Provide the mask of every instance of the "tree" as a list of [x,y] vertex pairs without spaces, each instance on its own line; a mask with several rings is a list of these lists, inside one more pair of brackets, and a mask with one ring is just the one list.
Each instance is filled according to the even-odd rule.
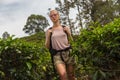
[[[76,30],[77,29],[79,28],[80,29],[84,27],[85,26],[86,28],[89,21],[90,23],[91,18],[90,17],[91,3],[89,0],[56,0],[56,2],[58,5],[58,7],[56,8],[59,12],[60,10],[61,16],[62,14],[62,18],[61,22],[66,24],[69,25],[72,30],[72,33],[75,34],[77,33]],[[72,9],[77,13],[73,15],[75,15],[75,18],[71,18],[71,15],[70,14],[74,12],[71,12]],[[84,22],[83,20],[84,18]]]
[[23,29],[24,32],[30,34],[30,35],[36,33],[40,32],[44,32],[44,29],[49,25],[48,21],[44,16],[40,15],[39,15],[32,14],[32,15],[28,17],[26,24]]
[[5,31],[2,35],[3,39],[7,39],[10,35],[9,33]]
[[71,19],[69,14],[71,13],[69,13],[70,9],[69,11],[71,2],[67,0],[62,0],[65,2],[63,2],[60,0],[56,0],[56,3],[60,6],[55,8],[60,12],[61,18],[61,22],[62,24],[70,26],[71,30],[72,34],[73,33],[72,29],[73,27],[72,23],[72,19]]
[[[64,18],[63,17],[61,22],[69,22],[69,26],[74,26],[70,29],[75,29],[73,33],[79,28],[79,29],[88,28],[91,24],[91,22],[98,22],[102,25],[106,25],[105,24],[110,22],[114,20],[114,18],[116,18],[120,16],[120,0],[56,0],[56,2],[58,5],[57,9],[60,11]],[[71,18],[70,14],[73,13],[73,10],[71,9],[74,9],[74,12],[77,13],[72,15],[74,15],[74,18]]]
[[93,4],[91,12],[91,17],[93,22],[97,22],[96,21],[100,23],[101,25],[105,25],[105,24],[110,22],[114,20],[114,18],[116,18],[120,16],[120,3],[118,1],[120,0],[103,0],[105,1],[100,0],[96,0],[92,2],[94,3]]
[[88,27],[90,22],[91,22],[91,16],[90,15],[92,7],[92,2],[95,0],[74,0],[75,5],[77,9],[77,13],[76,20],[78,22],[78,26],[77,24],[78,28],[80,25],[80,29],[87,28]]

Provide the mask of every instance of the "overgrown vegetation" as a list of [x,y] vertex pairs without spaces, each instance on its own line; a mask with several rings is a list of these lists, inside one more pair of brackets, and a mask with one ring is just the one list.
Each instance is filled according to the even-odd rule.
[[[51,66],[49,54],[47,50],[42,46],[42,47],[37,44],[29,42],[26,42],[19,39],[12,39],[12,37],[11,37],[6,40],[2,40],[1,38],[0,43],[0,79],[3,80],[46,80],[44,79],[48,77],[46,76],[50,74],[50,72],[46,73],[46,71],[49,71],[49,69]],[[49,68],[46,67],[49,66]]]
[[92,79],[93,80],[119,80],[120,75],[120,35],[120,19],[115,19],[114,21],[102,27],[99,25],[96,27],[92,26],[88,29],[84,29],[82,30],[80,35],[77,41],[76,42],[76,46],[78,51],[77,55],[79,58],[79,62],[82,66],[79,71],[80,73],[81,71],[81,75],[85,74],[89,75]]
[[[80,34],[79,36],[74,36],[75,41],[72,43],[73,49],[73,54],[76,54],[77,58],[76,71],[76,77],[78,77],[82,79],[83,80],[83,76],[88,76],[89,79],[94,80],[119,80],[120,68],[120,23],[120,19],[115,19],[114,21],[104,26],[97,25],[96,27],[92,26],[89,27],[89,29],[83,29]],[[13,37],[11,37],[7,39],[0,39],[0,79],[3,80],[58,80],[56,76],[54,76],[54,74],[52,66],[49,52],[44,47],[44,33],[38,33],[40,34],[33,35],[25,38],[17,39],[13,39]],[[35,38],[36,38],[36,42],[35,40],[32,39]]]

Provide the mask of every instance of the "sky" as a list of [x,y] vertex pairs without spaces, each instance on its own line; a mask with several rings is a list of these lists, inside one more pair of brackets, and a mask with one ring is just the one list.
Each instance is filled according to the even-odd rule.
[[2,37],[2,35],[4,32],[8,32],[11,35],[15,35],[15,37],[21,37],[28,36],[28,34],[25,34],[23,30],[22,30],[24,26],[26,23],[28,17],[32,14],[37,14],[45,16],[48,20],[49,22],[50,20],[47,14],[48,12],[48,8],[55,9],[55,6],[58,6],[55,4],[55,0],[0,0],[0,37]]

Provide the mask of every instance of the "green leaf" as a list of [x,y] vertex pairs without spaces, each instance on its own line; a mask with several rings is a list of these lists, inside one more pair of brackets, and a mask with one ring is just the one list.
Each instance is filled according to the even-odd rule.
[[5,76],[5,73],[1,71],[0,70],[0,75],[3,76]]
[[105,79],[106,75],[103,71],[99,70],[100,73]]
[[93,80],[97,80],[98,71],[97,70],[93,76]]
[[32,66],[33,65],[29,62],[26,62],[26,64],[29,70],[31,70]]

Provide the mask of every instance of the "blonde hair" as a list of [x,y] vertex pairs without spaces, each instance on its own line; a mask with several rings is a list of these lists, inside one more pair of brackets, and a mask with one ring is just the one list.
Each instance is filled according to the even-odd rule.
[[59,16],[59,12],[56,10],[50,10],[49,14],[50,16],[51,12],[56,12]]

